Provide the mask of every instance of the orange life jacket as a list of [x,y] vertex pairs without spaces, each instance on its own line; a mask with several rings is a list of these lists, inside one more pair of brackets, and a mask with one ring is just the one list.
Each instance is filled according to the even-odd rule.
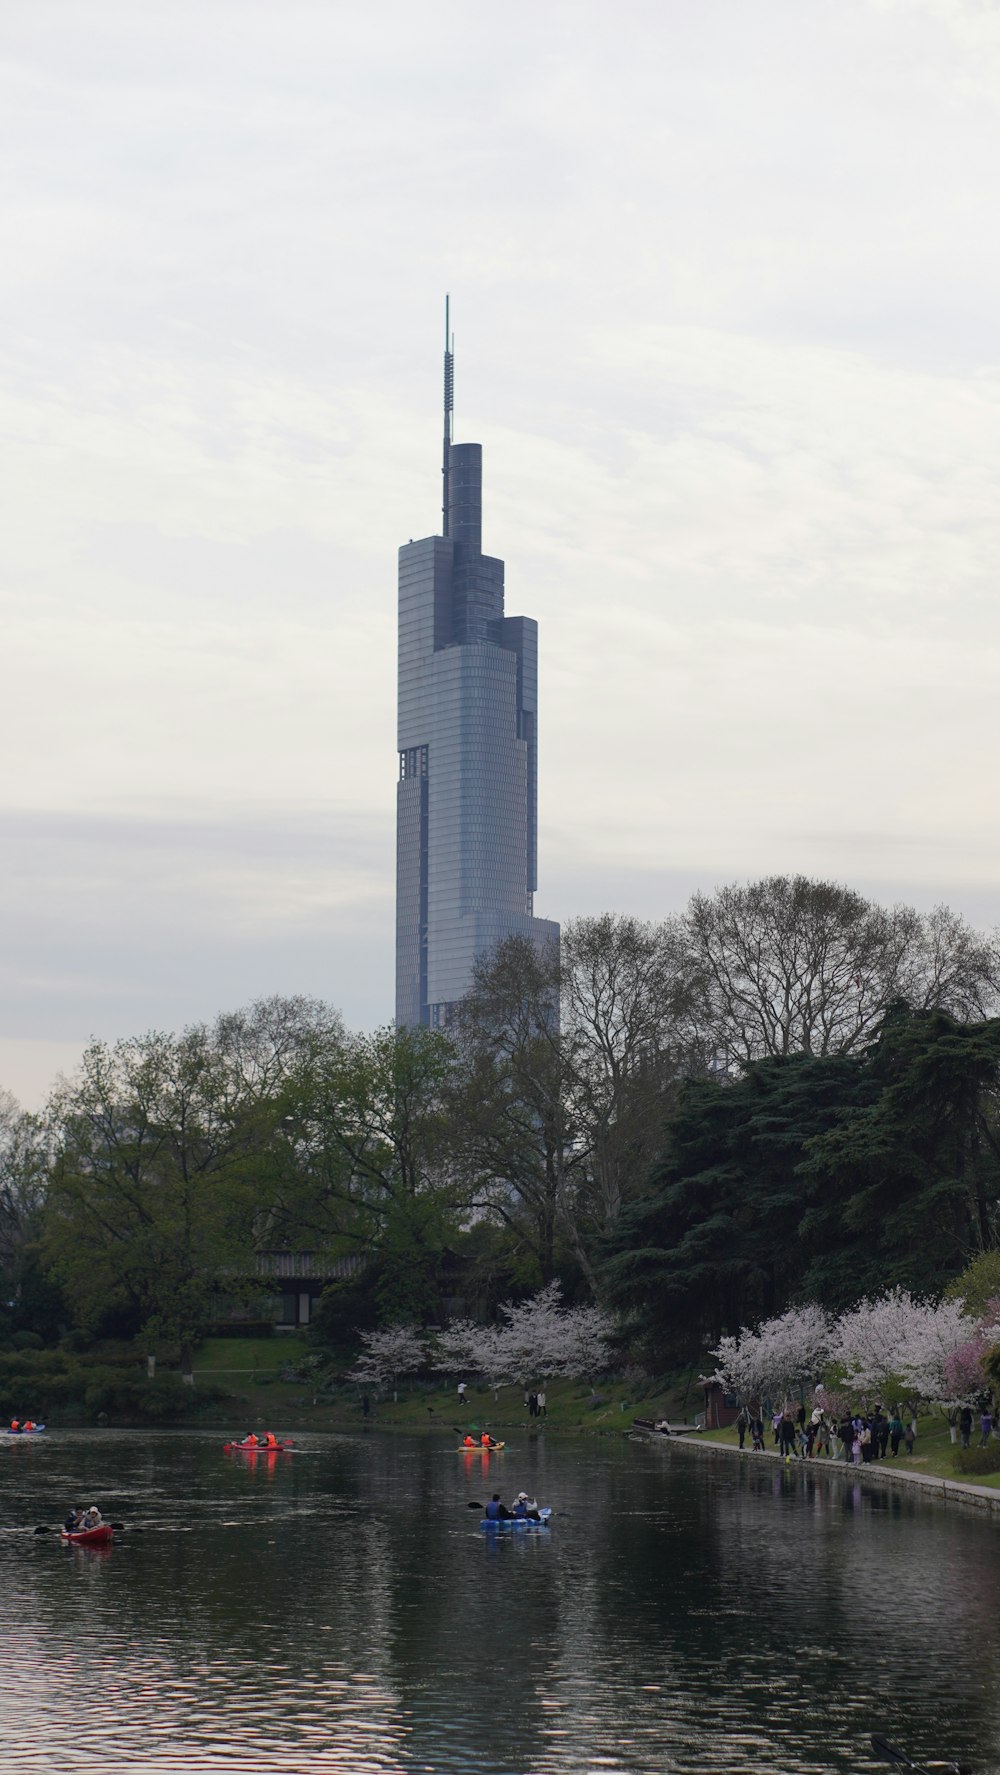
[[470,1435],[467,1435],[464,1439],[463,1445],[467,1447],[474,1447],[476,1446],[474,1438]]
[[491,1446],[492,1439],[489,1433],[483,1433],[480,1440],[482,1446],[487,1447]]
[[277,1440],[274,1434],[269,1432],[266,1437],[266,1446],[269,1448],[277,1447]]

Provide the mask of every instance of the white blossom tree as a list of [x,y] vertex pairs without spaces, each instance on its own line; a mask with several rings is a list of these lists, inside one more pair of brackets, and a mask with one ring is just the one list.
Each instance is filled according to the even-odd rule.
[[495,1392],[501,1385],[524,1383],[536,1378],[592,1376],[607,1366],[612,1322],[602,1309],[592,1306],[570,1308],[561,1306],[560,1286],[555,1280],[525,1302],[502,1304],[498,1326],[478,1326],[467,1319],[451,1323],[437,1338],[433,1367],[452,1371],[468,1369],[482,1374]]
[[973,1326],[960,1300],[936,1302],[917,1299],[898,1287],[877,1298],[863,1300],[838,1320],[833,1358],[842,1368],[845,1387],[864,1396],[883,1394],[897,1386],[910,1395],[930,1400],[943,1399],[949,1391],[946,1369],[947,1359],[969,1338]]
[[379,1330],[359,1333],[364,1349],[356,1364],[347,1374],[350,1379],[379,1386],[392,1386],[395,1401],[398,1379],[425,1366],[428,1356],[425,1334],[416,1325],[395,1325]]
[[570,1377],[591,1376],[607,1365],[612,1326],[609,1317],[599,1307],[562,1308],[559,1281],[553,1281],[525,1302],[500,1306],[501,1324],[497,1334],[504,1366],[511,1382],[525,1382],[537,1377]]
[[748,1403],[752,1400],[781,1400],[796,1388],[818,1380],[830,1358],[832,1337],[831,1326],[825,1313],[815,1304],[789,1308],[784,1314],[764,1322],[755,1329],[743,1328],[737,1336],[725,1337],[711,1353],[719,1364],[714,1379]]

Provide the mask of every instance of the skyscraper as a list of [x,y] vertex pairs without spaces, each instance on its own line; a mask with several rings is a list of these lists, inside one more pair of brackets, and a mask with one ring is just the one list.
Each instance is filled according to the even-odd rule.
[[406,544],[399,550],[396,1021],[398,1026],[441,1025],[470,986],[474,961],[513,934],[539,945],[558,942],[559,925],[533,916],[537,853],[537,623],[531,618],[504,615],[504,562],[482,553],[482,446],[452,443],[454,362],[446,309],[442,534]]

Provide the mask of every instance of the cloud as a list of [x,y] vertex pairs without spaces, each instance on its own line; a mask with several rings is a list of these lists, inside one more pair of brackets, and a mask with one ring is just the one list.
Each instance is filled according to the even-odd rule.
[[0,574],[6,669],[0,721],[12,866],[4,883],[11,1035],[44,1044],[190,1019],[268,990],[318,990],[360,1025],[385,1016],[391,995],[395,548],[438,525],[442,295],[453,290],[459,436],[484,441],[486,545],[507,559],[508,608],[541,619],[541,912],[682,902],[691,886],[793,868],[984,909],[1000,889],[994,773],[1000,451],[995,115],[1000,91],[1000,13],[960,0],[845,0],[835,8],[634,2],[628,26],[598,1],[486,11],[388,0],[376,15],[307,1],[144,8],[98,0],[83,13],[46,4],[10,14],[0,74],[0,149],[15,169],[4,219]]

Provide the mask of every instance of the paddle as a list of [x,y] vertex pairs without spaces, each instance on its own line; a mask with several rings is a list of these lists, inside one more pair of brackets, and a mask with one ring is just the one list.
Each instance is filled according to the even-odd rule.
[[[52,1532],[64,1533],[63,1525],[37,1525],[32,1532],[36,1535]],[[104,1522],[100,1526],[109,1527],[116,1532],[122,1532],[126,1531],[126,1524],[119,1522]],[[66,1533],[76,1533],[87,1532],[81,1530],[73,1530]],[[134,1527],[132,1532],[143,1532],[140,1528]]]
[[872,1750],[880,1759],[894,1763],[922,1775],[926,1769],[941,1769],[951,1771],[956,1775],[972,1775],[971,1766],[967,1764],[936,1760],[921,1764],[916,1763],[898,1746],[879,1734],[872,1734],[870,1739]]

